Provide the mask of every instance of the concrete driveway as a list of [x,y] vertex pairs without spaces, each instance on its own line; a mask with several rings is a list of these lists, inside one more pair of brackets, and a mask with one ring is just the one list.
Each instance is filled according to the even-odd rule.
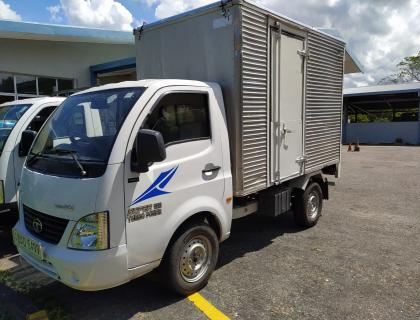
[[[343,152],[342,176],[330,190],[330,200],[324,204],[324,213],[316,227],[306,230],[297,229],[290,214],[275,220],[261,216],[251,216],[234,222],[231,239],[222,244],[218,267],[206,288],[200,294],[229,318],[246,319],[420,319],[420,147],[363,147],[360,153]],[[31,294],[41,306],[53,301],[62,311],[54,313],[50,318],[93,319],[207,319],[188,299],[174,296],[158,284],[158,275],[152,275],[111,290],[93,293],[77,292],[55,281],[51,281],[19,261],[5,241],[0,241],[0,254],[10,256],[1,260],[0,265],[14,277],[27,281],[37,279],[38,284]]]

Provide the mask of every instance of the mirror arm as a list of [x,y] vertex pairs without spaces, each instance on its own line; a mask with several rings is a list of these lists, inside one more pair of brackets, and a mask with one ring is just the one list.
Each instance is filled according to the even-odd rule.
[[135,148],[133,148],[131,155],[131,166],[130,164],[131,170],[132,172],[141,173],[145,173],[149,171],[149,164],[140,163],[142,162],[134,159],[136,158],[134,156],[136,153],[137,152]]

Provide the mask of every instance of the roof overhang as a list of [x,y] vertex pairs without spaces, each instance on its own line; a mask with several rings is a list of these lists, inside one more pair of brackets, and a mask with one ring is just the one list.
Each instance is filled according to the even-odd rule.
[[[345,53],[344,74],[361,73],[365,72],[363,66],[357,58],[350,46],[346,44]],[[343,39],[339,32],[335,29],[327,28],[315,28],[318,30],[335,37],[341,39]]]
[[411,83],[394,84],[386,85],[370,86],[354,88],[350,88],[344,89],[343,96],[346,97],[358,96],[379,95],[388,95],[395,94],[412,93],[416,92],[420,94],[420,82],[413,82]]
[[134,45],[134,40],[132,32],[119,31],[80,27],[36,23],[4,20],[0,20],[0,38],[20,39],[29,40],[59,41],[66,42],[86,42],[93,43],[116,44],[123,44]]

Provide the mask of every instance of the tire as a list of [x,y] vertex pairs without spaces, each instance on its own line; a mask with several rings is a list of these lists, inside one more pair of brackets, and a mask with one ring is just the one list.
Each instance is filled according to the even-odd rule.
[[319,184],[314,182],[307,186],[306,190],[304,191],[299,190],[295,196],[293,206],[293,210],[295,221],[300,227],[308,228],[316,225],[322,213],[323,195],[322,190]]
[[202,289],[207,283],[215,268],[217,262],[219,249],[219,242],[215,232],[211,227],[203,222],[194,222],[181,229],[176,239],[169,247],[162,264],[162,270],[167,281],[167,285],[175,292],[182,295],[189,295]]

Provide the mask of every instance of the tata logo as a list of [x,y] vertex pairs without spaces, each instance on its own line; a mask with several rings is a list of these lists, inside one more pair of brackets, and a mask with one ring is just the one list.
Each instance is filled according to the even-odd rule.
[[41,221],[39,220],[41,219],[35,218],[32,223],[33,229],[37,234],[41,233],[43,229],[43,225]]

